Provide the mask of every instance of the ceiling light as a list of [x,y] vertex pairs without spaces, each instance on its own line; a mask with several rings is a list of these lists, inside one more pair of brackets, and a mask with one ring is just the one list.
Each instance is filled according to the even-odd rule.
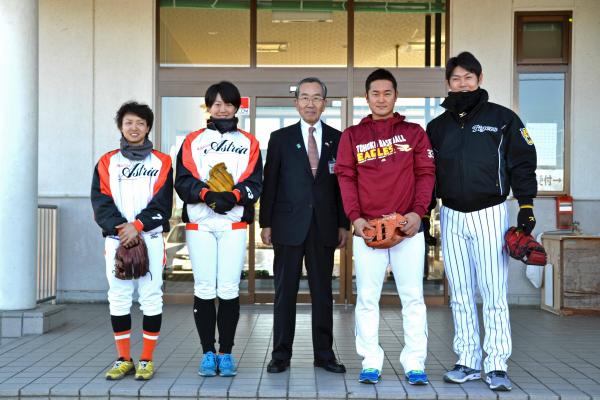
[[306,22],[333,22],[332,12],[295,11],[272,11],[272,23]]
[[287,51],[288,47],[288,43],[286,42],[282,43],[272,42],[265,42],[261,43],[257,43],[257,52],[262,53],[274,53],[283,52]]

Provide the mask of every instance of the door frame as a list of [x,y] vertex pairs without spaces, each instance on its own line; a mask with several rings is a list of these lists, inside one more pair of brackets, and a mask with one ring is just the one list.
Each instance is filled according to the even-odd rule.
[[[342,100],[342,128],[353,125],[353,109],[350,102],[356,97],[364,97],[364,82],[374,68],[261,68],[209,67],[205,68],[189,67],[158,67],[155,107],[156,117],[154,139],[158,149],[161,145],[161,137],[162,97],[203,97],[207,88],[214,83],[226,79],[235,83],[242,95],[250,98],[250,132],[255,132],[256,124],[256,106],[259,99],[281,99],[282,104],[290,105],[292,101],[291,87],[306,76],[317,76],[326,83],[328,90],[328,98],[332,100]],[[398,83],[399,97],[446,97],[444,68],[389,68]],[[249,228],[248,265],[248,292],[240,292],[240,302],[247,304],[273,302],[274,293],[256,293],[255,276],[255,221]],[[357,296],[353,293],[352,270],[352,241],[340,252],[340,290],[333,300],[339,304],[355,304]],[[165,303],[191,303],[190,294],[164,293]],[[425,296],[427,305],[447,304],[448,300],[447,286],[444,282],[444,296]],[[381,304],[400,304],[398,295],[382,295]],[[298,293],[298,303],[310,303],[310,295],[306,293]]]

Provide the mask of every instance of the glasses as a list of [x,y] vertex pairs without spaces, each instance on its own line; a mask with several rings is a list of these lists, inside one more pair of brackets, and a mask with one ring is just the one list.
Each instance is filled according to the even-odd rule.
[[300,105],[307,105],[311,102],[316,105],[321,104],[324,100],[324,98],[320,96],[308,97],[310,96],[301,96],[297,99]]

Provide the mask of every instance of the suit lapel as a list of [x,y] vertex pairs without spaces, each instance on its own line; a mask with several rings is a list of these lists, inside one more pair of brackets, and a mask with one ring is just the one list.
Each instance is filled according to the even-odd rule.
[[321,174],[325,168],[328,168],[328,160],[330,159],[331,147],[333,143],[333,139],[329,130],[329,127],[322,122],[321,121],[322,131],[322,137],[320,157],[317,172],[315,178]]
[[294,150],[300,162],[303,163],[306,171],[312,178],[312,172],[310,164],[306,147],[304,144],[304,140],[302,134],[301,125],[299,121],[293,128],[293,136]]

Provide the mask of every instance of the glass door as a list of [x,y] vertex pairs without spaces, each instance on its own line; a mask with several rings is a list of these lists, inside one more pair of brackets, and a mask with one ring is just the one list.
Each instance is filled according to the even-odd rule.
[[[165,301],[171,303],[192,303],[194,282],[189,254],[185,238],[185,223],[181,220],[183,203],[175,192],[174,197],[174,206],[171,221],[171,231],[165,234],[166,267],[163,274]],[[209,117],[204,104],[204,97],[162,97],[161,105],[160,144],[161,151],[170,155],[175,170],[177,154],[187,134],[206,127],[206,121]],[[250,257],[247,257],[242,274],[240,294],[241,301],[245,303],[252,302],[252,298],[248,290],[248,273]],[[240,129],[250,131],[250,120],[247,107],[243,104],[237,115]],[[253,250],[249,248],[249,253]]]
[[[300,118],[291,98],[264,98],[258,97],[256,101],[254,130],[260,144],[264,163],[268,143],[271,132],[298,122]],[[251,229],[255,229],[253,233],[255,250],[255,258],[254,283],[255,287],[254,296],[256,303],[272,303],[274,299],[273,260],[273,250],[271,245],[264,245],[260,238],[260,228],[256,222]],[[345,128],[346,114],[346,99],[340,98],[329,98],[324,112],[321,116],[321,120],[331,126],[341,131]],[[334,259],[333,282],[332,281],[334,302],[345,302],[345,274],[346,256],[345,249],[335,251]],[[298,298],[298,302],[305,303],[310,302],[310,298],[306,270],[303,265]],[[260,204],[259,200],[256,211],[258,216]]]

